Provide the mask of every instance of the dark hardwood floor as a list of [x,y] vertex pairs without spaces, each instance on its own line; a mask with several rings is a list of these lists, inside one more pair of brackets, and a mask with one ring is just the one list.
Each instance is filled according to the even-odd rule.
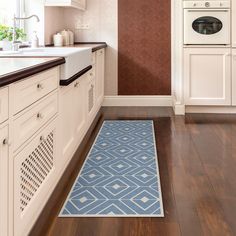
[[[101,117],[87,135],[83,143],[75,155],[71,164],[56,189],[31,233],[32,236],[42,235],[59,236],[167,236],[181,235],[188,236],[221,236],[236,235],[236,115],[190,114],[184,116],[174,116],[171,108],[140,108],[121,107],[119,108],[102,108]],[[165,218],[57,218],[58,214],[63,204],[104,119],[154,119],[160,172],[165,215]]]

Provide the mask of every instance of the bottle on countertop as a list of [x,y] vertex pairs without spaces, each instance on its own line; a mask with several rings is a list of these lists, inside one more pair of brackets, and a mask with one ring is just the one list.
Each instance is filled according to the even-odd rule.
[[56,33],[58,34],[54,34],[53,38],[54,46],[57,47],[62,47],[63,45],[63,37],[61,33]]
[[38,48],[39,46],[39,40],[37,34],[37,33],[38,32],[34,31],[32,36],[31,45],[32,48]]
[[72,31],[68,30],[69,36],[69,44],[72,45],[74,44],[74,33]]
[[70,40],[68,31],[64,30],[60,32],[62,33],[61,34],[63,37],[63,44],[64,46],[68,46],[70,42],[69,40]]

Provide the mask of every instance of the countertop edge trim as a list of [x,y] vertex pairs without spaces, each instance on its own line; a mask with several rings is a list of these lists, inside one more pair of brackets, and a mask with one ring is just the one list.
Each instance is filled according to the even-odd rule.
[[60,80],[60,86],[67,86],[69,85],[83,75],[91,69],[92,69],[92,65],[91,65],[87,67],[77,73],[73,76],[66,80]]

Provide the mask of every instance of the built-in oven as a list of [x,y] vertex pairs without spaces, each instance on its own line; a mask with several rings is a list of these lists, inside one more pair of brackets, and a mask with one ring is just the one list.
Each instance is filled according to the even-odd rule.
[[230,1],[209,1],[211,2],[203,1],[184,1],[184,45],[226,45],[230,44],[230,21],[231,23],[230,16],[231,16],[230,9]]

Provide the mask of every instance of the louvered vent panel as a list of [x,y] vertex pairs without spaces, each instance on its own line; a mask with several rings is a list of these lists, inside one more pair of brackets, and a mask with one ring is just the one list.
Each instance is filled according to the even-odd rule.
[[52,171],[54,164],[53,156],[54,136],[52,131],[38,146],[21,164],[20,171],[20,208],[21,212],[23,212],[40,187],[44,182],[51,171]]
[[89,113],[91,111],[94,105],[94,86],[91,86],[89,92],[88,96],[89,94],[89,99],[88,97],[89,101],[89,107],[88,105],[89,109]]

